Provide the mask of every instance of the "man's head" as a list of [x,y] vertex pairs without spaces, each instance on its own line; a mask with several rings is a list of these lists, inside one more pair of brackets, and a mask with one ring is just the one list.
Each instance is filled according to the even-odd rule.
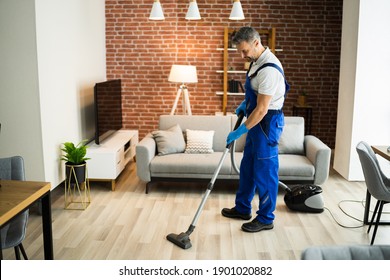
[[238,50],[241,54],[242,57],[248,61],[256,61],[264,50],[264,48],[261,43],[260,35],[254,28],[250,27],[241,27],[235,34],[232,41],[236,44]]

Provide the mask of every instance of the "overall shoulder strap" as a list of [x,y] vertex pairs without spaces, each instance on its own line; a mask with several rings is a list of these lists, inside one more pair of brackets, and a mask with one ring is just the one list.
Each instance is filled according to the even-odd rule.
[[[266,63],[262,65],[254,72],[254,73],[249,76],[250,79],[257,75],[258,72],[264,68],[269,66],[272,67],[276,68],[283,76],[285,81],[285,87],[286,87],[285,91],[285,95],[286,95],[290,88],[290,86],[287,81],[284,75],[284,73],[281,67],[278,65],[274,63]],[[249,69],[248,72],[249,74]]]
[[258,72],[264,68],[269,66],[272,67],[276,68],[284,77],[284,73],[280,66],[276,65],[278,64],[272,63],[266,63],[262,65],[254,72],[254,73],[249,76],[251,78],[257,75]]

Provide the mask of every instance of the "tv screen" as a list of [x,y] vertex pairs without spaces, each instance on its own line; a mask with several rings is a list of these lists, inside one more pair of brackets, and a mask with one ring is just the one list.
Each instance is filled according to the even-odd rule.
[[119,79],[97,83],[95,84],[94,91],[95,117],[95,143],[99,145],[102,141],[108,137],[113,133],[118,130],[122,129],[122,107],[121,84],[121,80]]

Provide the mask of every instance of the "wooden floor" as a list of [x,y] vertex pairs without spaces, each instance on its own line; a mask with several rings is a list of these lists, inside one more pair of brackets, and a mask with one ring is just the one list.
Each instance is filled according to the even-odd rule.
[[[300,259],[301,251],[310,246],[325,245],[369,244],[371,234],[366,234],[367,226],[362,226],[365,194],[366,188],[364,182],[348,182],[336,173],[332,171],[327,182],[322,186],[326,210],[319,214],[300,213],[289,210],[283,201],[284,191],[279,192],[274,230],[255,233],[246,233],[241,230],[242,221],[224,218],[220,213],[222,208],[234,206],[235,184],[223,185],[217,180],[213,191],[209,197],[195,229],[191,236],[192,248],[184,250],[165,240],[168,233],[180,233],[187,230],[192,221],[208,183],[164,183],[153,186],[149,194],[145,194],[145,183],[141,182],[136,175],[135,165],[132,161],[117,180],[116,190],[112,192],[108,183],[98,182],[91,182],[91,205],[85,210],[65,210],[63,190],[58,186],[52,193],[52,208],[54,251],[54,259],[67,260],[102,260],[106,259],[119,260],[207,260],[211,259],[226,260],[260,259],[275,260],[289,260]],[[43,252],[41,220],[37,210],[33,208],[30,215],[26,238],[23,243],[30,259],[43,259]],[[390,244],[390,226],[379,226],[375,244]],[[13,249],[7,249],[2,251],[4,259],[14,259]],[[389,207],[382,219],[390,220]],[[255,216],[257,200],[256,196],[253,212]]]

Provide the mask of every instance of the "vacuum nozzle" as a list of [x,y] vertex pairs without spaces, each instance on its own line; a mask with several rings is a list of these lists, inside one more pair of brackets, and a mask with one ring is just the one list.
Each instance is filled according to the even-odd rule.
[[190,241],[189,234],[183,232],[179,234],[176,234],[172,233],[166,236],[167,240],[182,248],[183,249],[188,249],[192,247],[192,245]]

